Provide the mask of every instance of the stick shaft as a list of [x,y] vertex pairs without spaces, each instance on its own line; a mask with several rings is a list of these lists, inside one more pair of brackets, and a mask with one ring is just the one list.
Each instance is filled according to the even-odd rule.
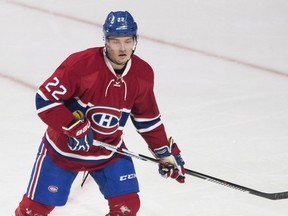
[[[288,197],[288,191],[284,192],[271,193],[267,193],[256,190],[237,184],[224,180],[211,176],[198,172],[185,168],[185,173],[192,176],[205,180],[225,186],[230,188],[244,192],[246,192],[260,197],[265,198],[272,200],[287,199]],[[94,141],[93,145],[100,146],[105,148],[113,152],[134,158],[144,161],[151,162],[157,164],[161,163],[160,162],[159,160],[152,158],[148,156],[132,152],[126,149],[98,141]]]

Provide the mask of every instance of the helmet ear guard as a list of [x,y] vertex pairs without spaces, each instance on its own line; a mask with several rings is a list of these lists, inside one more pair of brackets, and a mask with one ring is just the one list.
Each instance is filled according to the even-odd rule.
[[134,36],[137,42],[137,31],[138,29],[137,24],[134,20],[131,14],[127,11],[119,11],[113,12],[113,11],[108,14],[108,15],[103,26],[104,39],[105,39],[111,36]]

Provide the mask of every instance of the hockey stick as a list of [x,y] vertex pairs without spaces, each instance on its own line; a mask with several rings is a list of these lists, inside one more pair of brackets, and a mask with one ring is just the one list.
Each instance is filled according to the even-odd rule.
[[[264,198],[272,200],[288,199],[288,191],[285,192],[267,193],[259,191],[243,186],[224,180],[211,176],[201,173],[189,169],[185,169],[186,174],[205,180],[219,184],[227,187],[258,196]],[[114,146],[106,143],[94,140],[94,141],[93,145],[103,147],[106,149],[116,153],[134,158],[140,159],[140,160],[154,163],[159,164],[160,162],[159,160],[140,154],[132,152],[126,149],[119,147]]]

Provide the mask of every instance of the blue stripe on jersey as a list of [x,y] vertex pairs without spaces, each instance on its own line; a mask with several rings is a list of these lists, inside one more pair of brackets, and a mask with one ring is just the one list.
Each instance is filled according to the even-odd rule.
[[[56,106],[63,104],[63,103],[54,102],[44,98],[46,96],[41,96],[41,93],[36,92],[36,108],[38,112],[41,112],[49,109]],[[64,105],[72,112],[79,110],[85,113],[87,109],[86,106],[86,104],[82,105],[84,104],[78,99],[76,98],[72,98],[67,101],[64,102]]]
[[[63,104],[63,103],[59,103],[48,100],[43,94],[43,93],[39,91],[36,95],[36,108],[38,113],[49,109],[59,105]],[[71,112],[78,110],[82,111],[84,114],[89,109],[89,105],[85,104],[78,98],[72,98],[64,102],[64,104]],[[121,117],[119,121],[119,129],[122,131],[128,119],[131,110],[127,109],[122,109],[121,112]]]
[[[48,147],[52,149],[53,150],[55,154],[59,155],[61,157],[68,159],[68,160],[88,163],[103,163],[117,156],[118,155],[114,152],[110,152],[109,154],[105,155],[94,155],[96,154],[88,155],[81,155],[76,153],[78,152],[67,152],[60,149],[50,138],[47,132],[46,133],[44,137],[44,142],[48,144]],[[119,147],[123,147],[124,144],[122,140],[115,146]]]
[[64,102],[64,105],[72,112],[77,111],[75,110],[79,110],[83,113],[86,113],[87,109],[88,109],[86,104],[83,104],[80,100],[79,98],[72,98],[69,100]]
[[45,100],[39,93],[36,93],[36,108],[38,111],[44,108],[44,107],[48,107],[52,104],[55,103],[49,100]]
[[138,120],[132,117],[134,116],[131,116],[132,121],[137,130],[144,130],[150,128],[154,128],[152,127],[158,125],[161,121],[160,116],[157,118],[149,119],[138,121],[136,121]]

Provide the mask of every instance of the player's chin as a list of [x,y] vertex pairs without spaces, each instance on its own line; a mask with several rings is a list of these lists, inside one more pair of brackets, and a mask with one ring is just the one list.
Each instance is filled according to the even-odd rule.
[[118,62],[118,64],[122,65],[126,64],[129,59],[130,58],[126,57],[124,58],[119,58],[117,62]]

